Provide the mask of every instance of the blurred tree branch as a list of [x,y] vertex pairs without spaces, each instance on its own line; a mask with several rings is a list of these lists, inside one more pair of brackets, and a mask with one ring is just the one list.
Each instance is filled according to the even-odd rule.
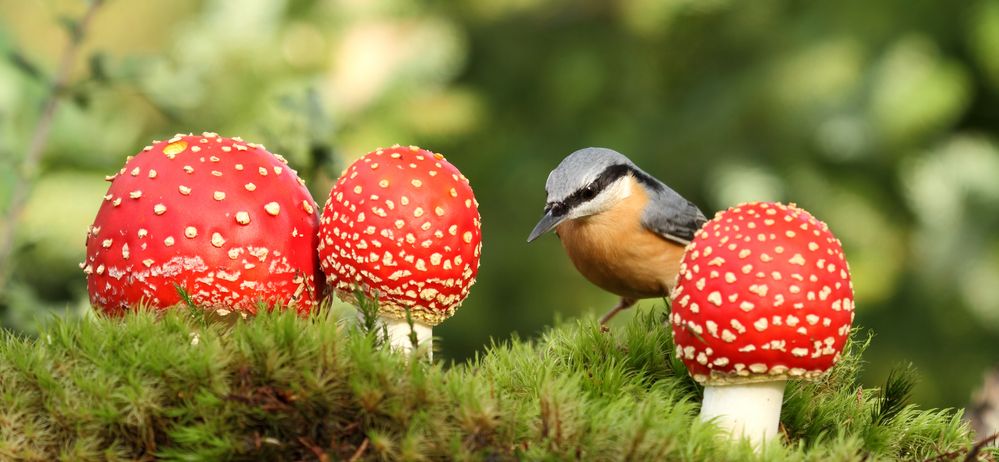
[[86,10],[78,20],[64,20],[69,38],[61,57],[60,62],[42,106],[42,110],[18,172],[15,176],[10,205],[0,227],[0,294],[4,294],[11,267],[10,258],[14,250],[14,238],[15,230],[26,205],[30,189],[37,176],[42,155],[47,143],[55,113],[69,85],[70,74],[93,18],[105,0],[88,0]]
[[999,435],[999,365],[995,365],[984,373],[984,378],[980,389],[976,392],[972,402],[967,411],[968,419],[977,435],[983,438],[988,435],[994,434],[993,439]]

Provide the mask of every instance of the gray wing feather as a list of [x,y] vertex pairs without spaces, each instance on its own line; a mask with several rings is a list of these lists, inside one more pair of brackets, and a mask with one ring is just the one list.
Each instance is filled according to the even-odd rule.
[[664,238],[682,245],[687,245],[693,239],[694,235],[707,220],[701,211],[692,203],[665,185],[660,183],[661,188],[645,188],[651,197],[641,217],[642,226],[658,234]]

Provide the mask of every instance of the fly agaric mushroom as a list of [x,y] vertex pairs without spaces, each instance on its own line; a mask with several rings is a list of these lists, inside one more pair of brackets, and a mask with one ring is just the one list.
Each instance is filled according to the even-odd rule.
[[833,236],[826,224],[794,205],[759,202],[736,206],[718,214],[703,226],[685,252],[674,293],[671,321],[676,347],[674,354],[684,362],[693,378],[705,387],[700,419],[714,420],[734,437],[747,436],[757,448],[776,435],[785,385],[788,379],[816,379],[839,360],[855,314],[851,279],[840,241]]
[[377,298],[380,305],[379,314],[388,331],[393,347],[409,350],[412,346],[406,312],[410,313],[418,343],[431,344],[432,327],[452,315],[468,294],[477,274],[481,245],[481,225],[477,202],[466,178],[441,155],[413,146],[403,147],[396,146],[366,154],[347,168],[332,189],[321,218],[318,249],[321,265],[329,283],[341,299],[356,303],[355,290],[360,290],[366,297]]
[[318,302],[322,292],[317,286],[318,261],[314,251],[318,224],[317,206],[302,181],[282,157],[272,154],[259,145],[206,132],[200,136],[176,136],[165,142],[156,142],[128,160],[118,173],[106,178],[112,183],[87,236],[87,256],[84,265],[92,305],[112,314],[143,303],[156,308],[166,308],[181,302],[176,286],[185,290],[194,304],[211,309],[223,316],[229,313],[254,314],[258,303],[293,307],[305,314]]

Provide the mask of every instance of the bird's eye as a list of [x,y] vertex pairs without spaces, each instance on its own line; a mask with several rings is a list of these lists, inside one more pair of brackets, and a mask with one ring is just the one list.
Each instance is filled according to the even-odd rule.
[[582,196],[585,200],[590,200],[596,196],[596,188],[592,185],[590,185],[583,189]]

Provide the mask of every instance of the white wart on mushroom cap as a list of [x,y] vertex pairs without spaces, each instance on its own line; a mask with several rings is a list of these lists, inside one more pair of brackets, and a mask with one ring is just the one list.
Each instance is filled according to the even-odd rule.
[[467,178],[441,155],[413,146],[396,146],[368,153],[348,167],[333,187],[321,217],[319,252],[320,260],[328,282],[343,300],[353,301],[355,287],[370,297],[378,296],[382,315],[404,319],[406,308],[410,309],[414,319],[432,326],[451,316],[468,294],[477,274],[481,247],[481,224],[478,206]]
[[837,362],[849,334],[854,315],[854,297],[848,266],[840,243],[824,223],[792,204],[758,202],[745,204],[720,212],[699,231],[686,251],[674,291],[671,318],[677,357],[683,360],[692,376],[700,383],[719,384],[817,377]]
[[318,224],[318,208],[301,180],[282,157],[272,154],[259,145],[206,132],[200,136],[180,135],[152,145],[128,160],[118,173],[107,178],[111,185],[87,237],[87,255],[84,265],[92,305],[114,314],[142,302],[161,309],[181,302],[174,284],[186,290],[195,304],[220,310],[254,313],[258,304],[293,306],[301,312],[308,312],[322,295],[317,283],[318,261],[314,251]]

